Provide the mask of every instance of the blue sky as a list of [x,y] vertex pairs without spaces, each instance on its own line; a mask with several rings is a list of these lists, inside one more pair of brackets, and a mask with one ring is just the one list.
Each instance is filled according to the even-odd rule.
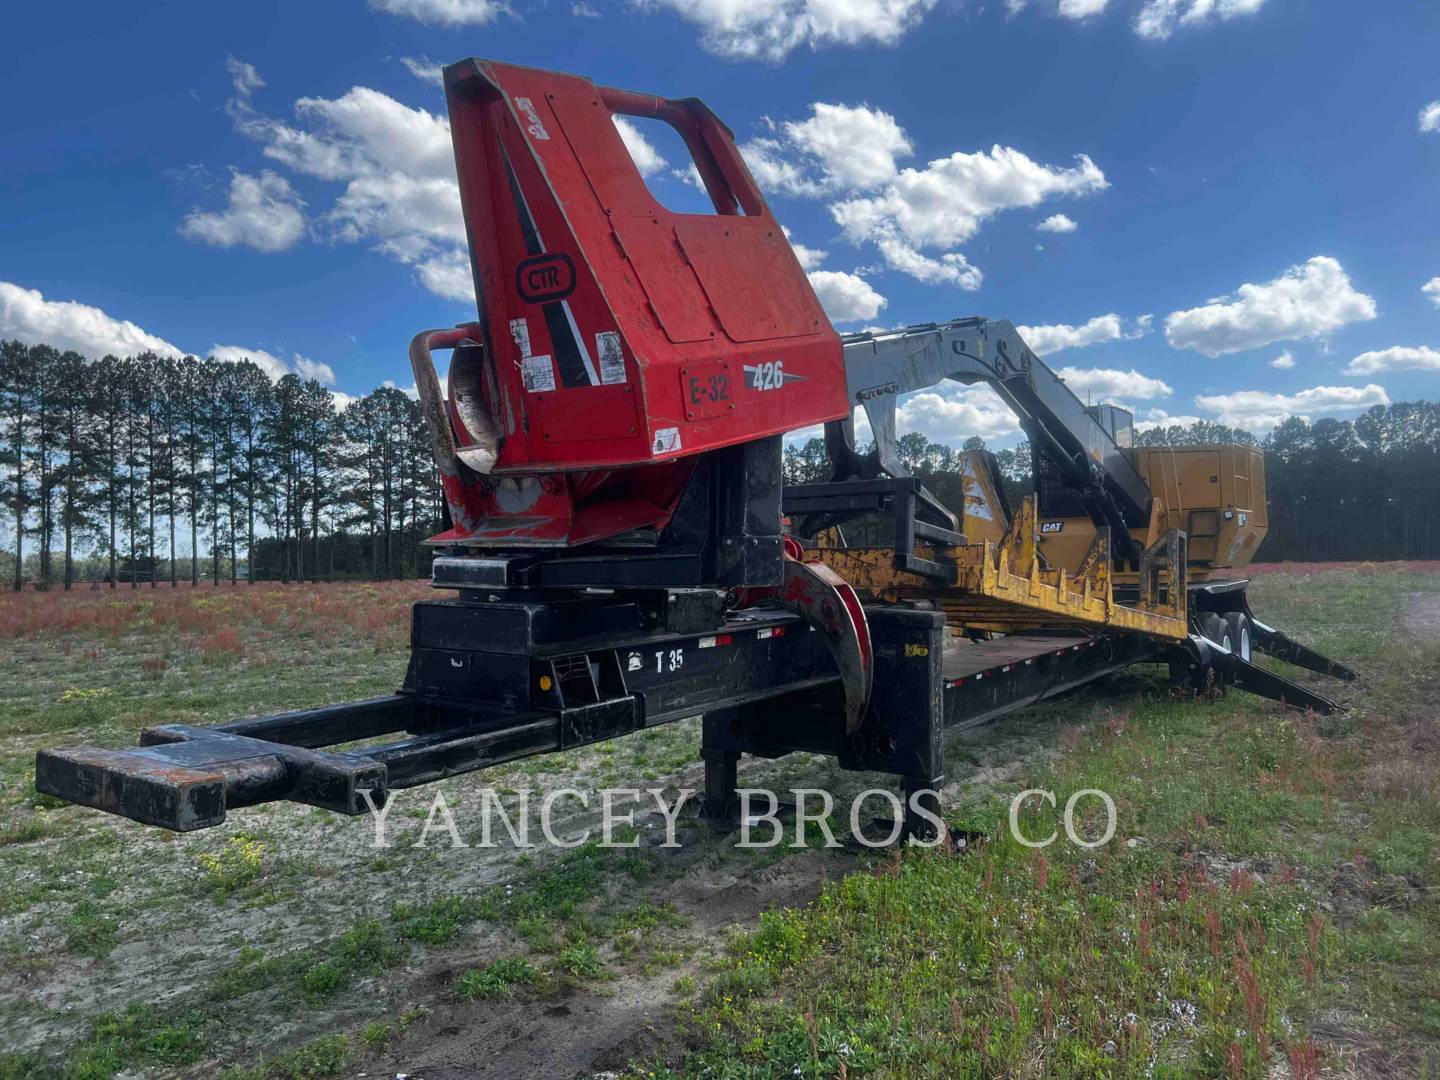
[[[1014,320],[1082,395],[1127,402],[1141,419],[1215,417],[1262,432],[1286,414],[1351,416],[1369,404],[1436,396],[1440,369],[1440,4],[1397,0],[1358,5],[1281,0],[763,0],[315,0],[287,3],[17,5],[6,15],[0,62],[0,333],[98,353],[153,347],[262,356],[274,371],[300,369],[353,396],[389,379],[409,385],[404,346],[416,330],[473,317],[436,64],[475,55],[587,74],[599,82],[705,100],[732,128],[842,330],[980,314]],[[987,391],[951,388],[907,401],[902,420],[937,439],[1014,441],[1013,422]],[[694,199],[677,148],[652,134],[633,148],[657,195],[677,206]]]

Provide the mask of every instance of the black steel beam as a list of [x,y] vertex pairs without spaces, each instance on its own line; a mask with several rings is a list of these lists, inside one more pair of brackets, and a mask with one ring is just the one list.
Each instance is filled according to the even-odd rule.
[[1294,640],[1284,633],[1256,620],[1252,614],[1251,618],[1253,646],[1263,652],[1287,663],[1322,674],[1348,681],[1358,679],[1358,672]]

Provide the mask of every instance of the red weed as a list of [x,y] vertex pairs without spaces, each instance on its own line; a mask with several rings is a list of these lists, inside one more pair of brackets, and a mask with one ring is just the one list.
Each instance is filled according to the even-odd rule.
[[1245,1074],[1244,1051],[1237,1042],[1231,1042],[1226,1049],[1226,1065],[1228,1075],[1234,1080],[1243,1080]]
[[1221,931],[1218,911],[1213,908],[1207,908],[1205,912],[1206,927],[1211,949],[1212,958],[1219,961],[1221,952]]
[[1285,1042],[1285,1049],[1293,1080],[1319,1080],[1318,1051],[1313,1039],[1307,1035],[1302,1043],[1292,1043],[1288,1038]]
[[200,650],[205,656],[214,656],[224,654],[239,656],[244,654],[244,644],[238,632],[232,628],[225,627],[201,639]]

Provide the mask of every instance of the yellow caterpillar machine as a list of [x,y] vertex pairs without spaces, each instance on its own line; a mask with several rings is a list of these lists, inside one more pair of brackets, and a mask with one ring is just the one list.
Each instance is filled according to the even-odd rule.
[[[1253,618],[1240,576],[1265,534],[1263,457],[1242,447],[1135,449],[1124,410],[1084,406],[1006,321],[972,318],[841,338],[832,327],[726,128],[703,104],[598,86],[584,78],[476,59],[448,66],[445,81],[479,309],[475,323],[418,334],[409,351],[450,518],[436,545],[432,584],[444,597],[415,604],[404,685],[387,697],[200,728],[175,724],[147,729],[129,751],[77,747],[40,752],[35,783],[42,792],[178,831],[218,825],[230,809],[286,798],[355,815],[382,805],[391,790],[702,714],[708,814],[732,815],[740,755],[831,754],[845,767],[900,776],[918,829],[944,778],[943,732],[989,721],[1135,664],[1161,662],[1182,688],[1229,684],[1304,708],[1332,710],[1329,700],[1253,661],[1252,650],[1344,679],[1353,674]],[[896,449],[896,400],[947,380],[990,386],[1014,411],[1034,450],[1035,493],[1010,508],[986,454],[966,456],[964,506],[947,507],[906,471]],[[619,114],[669,122],[686,142],[715,212],[676,214],[651,196],[612,119]],[[784,485],[781,466],[784,433],[823,423],[833,476],[824,483]],[[862,517],[887,522],[885,544],[850,545],[844,532]],[[852,417],[863,408],[876,446],[857,451]],[[445,393],[431,353],[453,349]]]

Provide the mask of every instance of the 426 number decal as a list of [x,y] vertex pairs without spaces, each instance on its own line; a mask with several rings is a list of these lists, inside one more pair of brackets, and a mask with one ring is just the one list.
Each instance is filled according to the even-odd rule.
[[748,379],[750,388],[757,391],[779,390],[785,384],[786,376],[783,367],[783,361],[766,361],[753,365],[744,365],[744,371]]

